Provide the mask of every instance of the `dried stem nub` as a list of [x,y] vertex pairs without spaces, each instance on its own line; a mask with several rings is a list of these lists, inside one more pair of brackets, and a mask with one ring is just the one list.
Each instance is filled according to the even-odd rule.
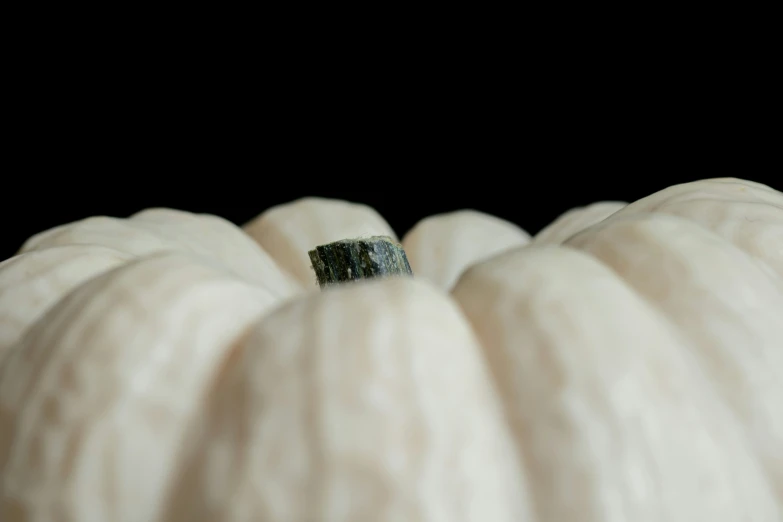
[[375,236],[374,237],[342,240],[317,247],[308,253],[319,285],[322,289],[332,285],[353,281],[383,277],[398,276],[411,276],[412,272],[405,253],[401,245],[388,236]]

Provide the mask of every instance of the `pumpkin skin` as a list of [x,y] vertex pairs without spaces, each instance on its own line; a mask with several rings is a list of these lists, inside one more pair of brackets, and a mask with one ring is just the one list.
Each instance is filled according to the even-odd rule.
[[630,204],[607,202],[569,212],[532,238],[512,224],[473,211],[425,219],[402,239],[416,278],[365,282],[319,292],[308,265],[309,247],[357,235],[395,235],[374,209],[350,203],[309,198],[268,210],[242,230],[219,218],[163,209],[146,210],[127,219],[92,218],[35,235],[0,270],[0,520],[99,522],[202,521],[449,522],[590,521],[779,521],[783,510],[783,195],[765,185],[724,178],[675,186]]

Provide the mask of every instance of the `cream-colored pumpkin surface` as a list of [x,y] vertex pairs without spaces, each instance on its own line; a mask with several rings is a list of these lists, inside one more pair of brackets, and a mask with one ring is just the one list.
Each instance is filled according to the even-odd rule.
[[608,202],[565,214],[528,243],[526,234],[509,223],[472,212],[433,217],[421,223],[402,239],[421,278],[366,282],[318,291],[306,253],[315,245],[356,235],[391,235],[389,225],[369,206],[311,198],[269,209],[243,230],[219,218],[163,209],[148,210],[126,219],[92,218],[31,237],[18,256],[0,264],[0,521],[148,522],[181,521],[360,522],[763,521],[783,521],[783,195],[763,185],[739,180],[708,180],[670,188],[628,205]]
[[448,522],[466,520],[518,521],[531,519],[530,501],[498,399],[475,337],[453,301],[427,284],[409,279],[329,291],[286,306],[257,323],[236,346],[236,356],[222,372],[197,431],[203,435],[194,444],[171,499],[165,521],[315,520],[362,522],[374,520]]
[[536,235],[534,240],[537,245],[552,244],[561,244],[573,235],[602,221],[626,206],[626,203],[611,201],[593,203],[585,207],[571,209],[560,216]]
[[448,290],[452,288],[463,271],[470,266],[508,250],[525,245],[530,241],[530,235],[512,223],[490,215],[472,210],[464,210],[429,217],[422,220],[404,236],[402,243],[414,273],[419,277],[425,277],[440,287]]

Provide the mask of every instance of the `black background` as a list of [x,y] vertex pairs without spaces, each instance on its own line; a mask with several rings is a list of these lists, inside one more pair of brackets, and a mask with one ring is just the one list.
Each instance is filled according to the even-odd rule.
[[88,53],[49,47],[34,60],[25,60],[9,85],[15,93],[6,100],[5,127],[10,135],[3,148],[0,260],[12,255],[28,236],[56,225],[94,215],[126,216],[147,207],[161,206],[218,214],[240,225],[271,206],[311,195],[346,199],[374,206],[401,236],[424,216],[469,207],[504,217],[533,234],[569,208],[601,200],[636,200],[672,184],[714,177],[741,177],[782,189],[780,86],[772,67],[727,52],[678,49],[676,61],[639,46],[625,54],[595,54],[576,46],[539,56],[527,51],[469,53],[467,49],[438,53],[436,46],[410,60],[397,59],[391,50],[382,55],[319,54],[317,46],[276,61],[262,53],[253,63],[190,49],[175,53],[176,47],[141,55],[132,46],[99,53],[91,42]]
[[[425,155],[399,153],[385,165],[378,165],[370,155],[365,159],[352,158],[352,150],[324,152],[320,159],[292,165],[278,156],[275,165],[265,165],[263,153],[246,152],[241,159],[227,151],[197,160],[138,155],[121,168],[112,154],[100,161],[84,150],[71,151],[62,158],[77,174],[60,173],[54,164],[48,165],[53,177],[37,181],[33,175],[19,183],[2,209],[3,236],[0,258],[11,257],[26,238],[47,228],[93,215],[127,216],[144,208],[161,206],[220,215],[240,225],[271,206],[309,195],[339,198],[365,203],[379,211],[400,236],[424,216],[464,208],[486,211],[514,222],[533,234],[569,208],[601,200],[632,201],[671,185],[707,177],[738,176],[783,188],[780,177],[763,169],[740,169],[740,159],[721,168],[714,161],[709,164],[717,168],[672,168],[668,163],[687,162],[687,158],[657,155],[644,165],[646,156],[655,152],[641,148],[635,152],[641,159],[621,160],[609,149],[567,161],[558,160],[557,150],[525,152],[520,144],[505,153],[492,152],[486,144],[477,150],[459,151],[457,145],[442,145],[443,150]],[[114,152],[117,158],[132,154],[121,148]],[[182,145],[181,155],[187,154],[191,146]],[[167,168],[153,166],[157,162],[170,163]],[[378,156],[395,153],[379,149]],[[457,154],[457,158],[446,158],[449,153]]]
[[677,113],[683,106],[646,108],[636,106],[626,117],[615,112],[588,111],[568,104],[558,112],[540,111],[506,118],[500,105],[484,114],[452,113],[446,106],[432,112],[423,101],[416,106],[426,114],[418,115],[410,108],[397,114],[390,108],[361,117],[340,109],[316,112],[305,109],[257,121],[237,115],[236,108],[223,115],[167,105],[162,99],[146,105],[107,100],[105,114],[93,106],[53,105],[17,137],[13,159],[4,170],[0,260],[12,255],[27,237],[47,228],[93,215],[127,216],[144,208],[160,206],[217,214],[241,225],[270,206],[313,195],[362,202],[375,207],[401,236],[424,216],[468,207],[498,215],[534,233],[570,208],[601,200],[633,201],[673,184],[714,177],[741,177],[783,189],[780,147],[768,127],[754,127],[751,118],[719,118],[708,111]]

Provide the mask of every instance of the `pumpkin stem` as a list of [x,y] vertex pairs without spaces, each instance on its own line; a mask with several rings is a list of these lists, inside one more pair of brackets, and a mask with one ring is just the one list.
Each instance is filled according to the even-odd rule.
[[375,237],[342,240],[317,247],[308,253],[316,276],[318,285],[323,289],[332,285],[352,281],[382,277],[413,275],[403,247],[391,238],[386,236],[373,236]]

